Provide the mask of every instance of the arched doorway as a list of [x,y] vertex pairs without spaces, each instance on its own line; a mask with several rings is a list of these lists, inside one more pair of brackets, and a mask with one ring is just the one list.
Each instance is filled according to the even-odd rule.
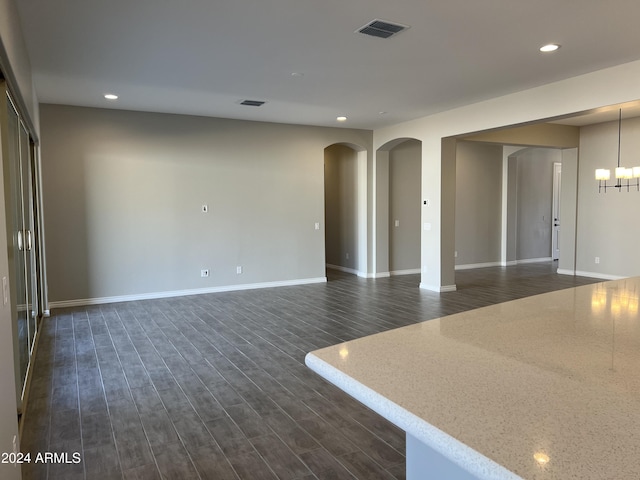
[[412,138],[398,138],[386,143],[377,150],[376,155],[376,229],[375,276],[380,277],[384,276],[420,273],[421,257],[421,238],[422,142]]

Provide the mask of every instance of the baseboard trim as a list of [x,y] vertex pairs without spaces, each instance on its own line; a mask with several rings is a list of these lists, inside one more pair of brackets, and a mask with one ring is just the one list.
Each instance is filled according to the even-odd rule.
[[539,258],[535,258],[525,259],[516,260],[517,265],[518,264],[537,263],[544,262],[548,262],[552,261],[552,257],[543,257]]
[[246,290],[313,284],[327,282],[327,277],[317,277],[315,278],[299,279],[283,281],[265,282],[248,284],[230,285],[198,289],[158,292],[130,295],[82,299],[51,302],[49,304],[49,308],[59,308],[83,306],[144,300],[167,298],[182,296],[198,295],[212,293],[217,293]]
[[412,269],[389,271],[389,276],[409,275],[416,274],[420,274],[422,269],[418,268],[416,269]]
[[553,261],[551,257],[544,257],[542,258],[538,258],[524,259],[512,261],[504,262],[501,261],[471,264],[456,265],[454,270],[464,270],[482,268],[501,266],[514,266],[520,264],[536,263]]
[[596,278],[606,280],[618,280],[628,278],[628,276],[620,276],[600,273],[592,272],[580,271],[576,270],[574,275],[578,276]]
[[420,289],[422,289],[440,293],[452,292],[457,290],[457,288],[455,284],[454,285],[438,286],[429,285],[421,282],[419,286]]
[[330,264],[326,264],[325,266],[330,269],[337,270],[342,272],[351,274],[356,275],[360,277],[364,277],[367,275],[366,274],[355,269],[347,267],[336,265]]
[[379,273],[375,273],[367,274],[365,278],[377,279],[382,278],[388,278],[393,274],[390,272],[377,272]]
[[488,262],[484,263],[470,264],[457,265],[455,266],[455,270],[464,270],[482,268],[501,266],[502,266],[502,262]]
[[558,268],[556,271],[557,274],[566,275],[575,276],[576,274],[574,270],[562,269]]

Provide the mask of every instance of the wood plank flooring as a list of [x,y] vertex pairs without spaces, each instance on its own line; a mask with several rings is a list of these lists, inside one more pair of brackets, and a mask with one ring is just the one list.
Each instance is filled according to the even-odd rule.
[[[401,326],[499,302],[599,281],[594,279],[556,275],[553,263],[462,271],[457,274],[458,291],[439,294],[418,289],[419,275],[370,280],[328,271],[329,283],[143,301],[59,310],[43,322],[21,447],[34,458],[38,452],[67,452],[71,463],[27,464],[22,470],[25,479],[183,479],[367,479],[403,479],[405,474],[405,434],[304,367],[304,355],[311,350]],[[80,463],[72,463],[72,453],[79,452]]]

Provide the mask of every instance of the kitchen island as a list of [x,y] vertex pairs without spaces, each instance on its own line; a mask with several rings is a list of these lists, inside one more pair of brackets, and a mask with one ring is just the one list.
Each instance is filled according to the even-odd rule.
[[640,277],[567,289],[473,310],[400,328],[311,352],[305,359],[308,367],[407,432],[407,479],[585,479],[640,479],[640,323],[638,312]]

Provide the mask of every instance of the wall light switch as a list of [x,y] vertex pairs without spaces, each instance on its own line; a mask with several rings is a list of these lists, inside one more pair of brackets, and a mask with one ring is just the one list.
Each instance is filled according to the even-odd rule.
[[394,224],[396,226],[394,227],[399,227],[400,223],[399,220],[395,220]]
[[320,224],[321,223],[317,222],[315,224],[315,230],[319,230],[320,228]]

